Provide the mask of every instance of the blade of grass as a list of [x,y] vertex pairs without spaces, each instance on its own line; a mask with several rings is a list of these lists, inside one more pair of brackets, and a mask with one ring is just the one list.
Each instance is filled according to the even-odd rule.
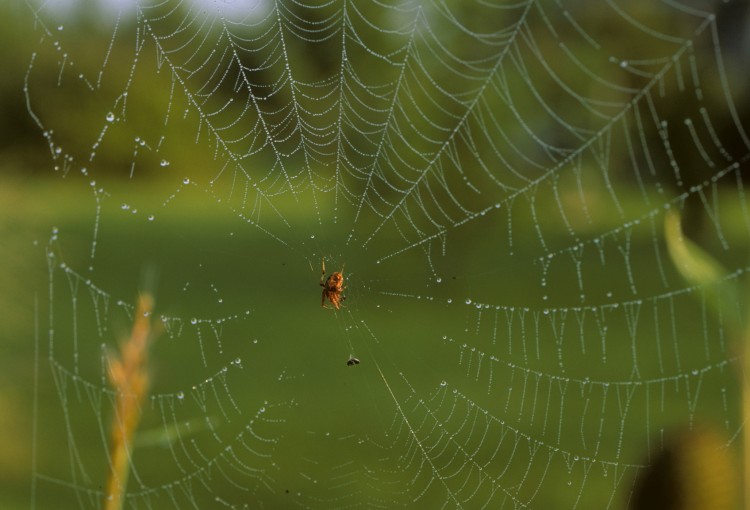
[[[749,311],[740,305],[741,292],[738,280],[728,278],[728,272],[717,260],[699,246],[683,235],[680,214],[676,209],[669,209],[665,215],[664,229],[667,248],[674,265],[688,284],[701,288],[704,293],[707,305],[716,317],[723,322],[735,349],[742,353],[740,365],[740,389],[742,393],[743,434],[744,496],[745,508],[750,508],[750,381],[747,370],[750,366],[750,350],[747,345],[750,340],[750,331],[747,318]],[[739,304],[741,313],[735,313]]]

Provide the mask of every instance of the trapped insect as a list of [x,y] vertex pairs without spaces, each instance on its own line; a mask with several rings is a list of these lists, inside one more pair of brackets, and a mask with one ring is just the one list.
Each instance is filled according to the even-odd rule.
[[325,262],[323,258],[322,263],[322,275],[320,281],[320,286],[323,287],[322,294],[321,305],[326,308],[326,298],[328,299],[335,309],[339,309],[341,301],[345,300],[347,298],[343,294],[345,288],[344,285],[343,266],[340,272],[334,272],[324,280],[326,274],[325,267]]

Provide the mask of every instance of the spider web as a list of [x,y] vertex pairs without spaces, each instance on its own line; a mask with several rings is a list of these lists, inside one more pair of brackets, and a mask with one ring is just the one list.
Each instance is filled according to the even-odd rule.
[[[107,381],[107,355],[134,320],[133,300],[149,267],[156,273],[157,320],[164,332],[152,347],[153,383],[132,454],[126,508],[394,508],[625,508],[640,474],[676,424],[716,423],[732,446],[739,429],[734,353],[726,326],[739,309],[715,317],[706,298],[712,288],[686,284],[672,266],[662,232],[666,212],[680,210],[690,234],[729,265],[728,281],[742,278],[750,222],[744,185],[750,142],[740,117],[747,111],[741,43],[748,35],[724,24],[713,2],[602,2],[595,11],[582,2],[301,1],[205,2],[147,1],[117,3],[94,22],[77,24],[59,3],[29,1],[26,20],[36,36],[23,86],[28,113],[43,135],[54,180],[52,202],[61,204],[48,240],[40,240],[35,253],[49,275],[37,294],[32,507],[100,508],[109,459],[108,433],[115,393]],[[344,269],[347,299],[340,311],[319,308],[322,260],[327,272]]]

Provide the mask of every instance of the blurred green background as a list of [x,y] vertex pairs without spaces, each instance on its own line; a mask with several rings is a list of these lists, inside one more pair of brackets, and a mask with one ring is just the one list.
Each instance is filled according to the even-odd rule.
[[[737,353],[728,318],[711,316],[703,290],[684,283],[666,253],[661,216],[666,204],[681,209],[686,233],[740,278],[747,263],[748,209],[745,196],[748,38],[747,2],[699,3],[679,9],[644,1],[597,9],[582,1],[488,8],[480,3],[324,3],[311,9],[290,2],[245,4],[89,2],[11,2],[0,5],[0,239],[0,310],[5,323],[0,334],[0,508],[100,508],[104,486],[113,395],[106,379],[106,357],[128,333],[138,290],[153,289],[164,332],[153,346],[152,390],[136,442],[128,508],[450,507],[627,508],[636,479],[677,428],[708,424],[733,452],[741,422],[734,369]],[[328,272],[345,267],[347,306],[339,312],[319,308],[321,258]],[[345,366],[350,355],[362,360],[358,367]]]

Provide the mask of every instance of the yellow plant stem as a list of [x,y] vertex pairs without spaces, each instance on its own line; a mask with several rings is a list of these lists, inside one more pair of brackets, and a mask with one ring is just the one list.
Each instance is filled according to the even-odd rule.
[[143,294],[139,298],[136,308],[133,327],[130,338],[121,344],[119,358],[114,354],[109,356],[109,379],[115,391],[114,415],[111,430],[110,471],[106,485],[104,506],[104,510],[120,510],[125,496],[132,454],[132,441],[141,417],[142,404],[147,394],[149,385],[148,364],[148,345],[152,335],[151,314],[153,307],[153,297],[148,294]]

